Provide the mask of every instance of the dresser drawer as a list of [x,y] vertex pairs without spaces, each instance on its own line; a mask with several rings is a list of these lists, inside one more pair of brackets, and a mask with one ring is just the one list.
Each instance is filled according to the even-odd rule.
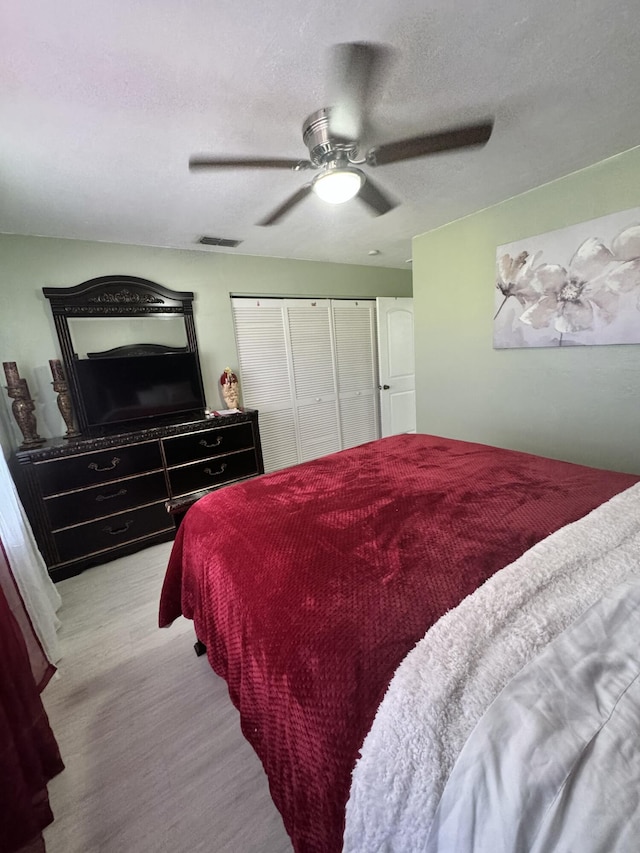
[[165,509],[164,502],[121,513],[105,518],[57,531],[53,535],[59,557],[62,562],[76,559],[97,552],[111,549],[123,544],[172,528],[173,524]]
[[173,438],[164,438],[163,443],[166,461],[168,466],[177,465],[239,450],[252,448],[254,444],[252,427],[250,423],[245,423],[201,431]]
[[53,438],[40,447],[17,451],[11,458],[11,468],[38,545],[53,579],[58,581],[79,573],[86,567],[111,560],[161,541],[168,541],[175,533],[177,516],[166,511],[174,502],[191,504],[202,494],[263,473],[263,465],[257,411],[247,410],[229,416],[196,420],[147,423],[130,431],[81,436],[72,440]]
[[50,495],[86,486],[94,485],[129,476],[133,474],[146,472],[162,468],[162,463],[159,442],[154,441],[125,447],[121,447],[36,463],[35,468],[43,495]]
[[45,506],[53,529],[62,527],[112,514],[144,504],[168,499],[164,472],[159,471],[149,474],[142,474],[131,478],[119,480],[53,497],[45,498]]
[[230,481],[259,473],[254,450],[251,449],[232,454],[182,466],[169,470],[170,489],[173,497],[191,492],[215,487]]

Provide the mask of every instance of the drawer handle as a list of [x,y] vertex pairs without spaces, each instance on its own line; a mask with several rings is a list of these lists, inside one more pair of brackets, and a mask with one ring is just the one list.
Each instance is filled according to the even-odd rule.
[[219,470],[213,471],[208,467],[204,469],[205,473],[210,476],[217,476],[221,474],[225,471],[227,467],[227,463],[222,463]]
[[114,528],[110,526],[106,526],[101,529],[110,535],[116,536],[127,532],[132,525],[134,520],[128,520],[123,526],[118,528]]
[[223,437],[224,436],[218,435],[215,441],[209,444],[206,439],[202,438],[199,442],[200,445],[206,448],[214,448],[218,446],[222,443]]
[[89,470],[93,470],[97,472],[101,472],[113,470],[119,464],[120,460],[117,456],[112,459],[111,465],[106,467],[99,467],[97,463],[93,462],[88,465]]
[[127,488],[121,488],[119,491],[108,494],[100,494],[95,497],[96,501],[100,502],[121,496],[124,496],[127,492]]

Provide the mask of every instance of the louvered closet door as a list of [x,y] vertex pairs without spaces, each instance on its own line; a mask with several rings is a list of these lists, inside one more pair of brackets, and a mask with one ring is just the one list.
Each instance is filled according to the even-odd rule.
[[258,409],[265,470],[272,471],[372,440],[379,437],[376,349],[375,302],[368,300],[343,300],[256,298],[233,297],[232,302],[239,362],[240,379],[244,405]]
[[330,300],[292,300],[284,300],[289,337],[294,411],[297,424],[300,462],[308,461],[341,449],[341,444],[333,351],[333,339]]
[[243,404],[258,411],[265,472],[273,471],[295,464],[299,461],[299,454],[291,388],[290,365],[283,299],[265,299],[233,298],[232,303],[238,355]]
[[379,438],[379,414],[378,409],[376,324],[375,303],[369,300],[332,300],[332,307],[335,344],[337,384],[339,399],[339,413],[343,450]]

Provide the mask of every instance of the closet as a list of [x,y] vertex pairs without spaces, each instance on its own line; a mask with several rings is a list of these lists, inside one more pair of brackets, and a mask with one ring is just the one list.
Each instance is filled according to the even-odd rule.
[[258,409],[265,471],[272,471],[376,439],[380,436],[379,419],[375,300],[266,298],[232,297],[232,305],[244,406]]

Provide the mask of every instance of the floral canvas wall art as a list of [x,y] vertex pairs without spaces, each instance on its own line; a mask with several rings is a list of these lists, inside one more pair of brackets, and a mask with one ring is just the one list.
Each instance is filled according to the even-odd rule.
[[640,343],[640,207],[500,246],[497,250],[494,319],[494,348],[547,347]]

